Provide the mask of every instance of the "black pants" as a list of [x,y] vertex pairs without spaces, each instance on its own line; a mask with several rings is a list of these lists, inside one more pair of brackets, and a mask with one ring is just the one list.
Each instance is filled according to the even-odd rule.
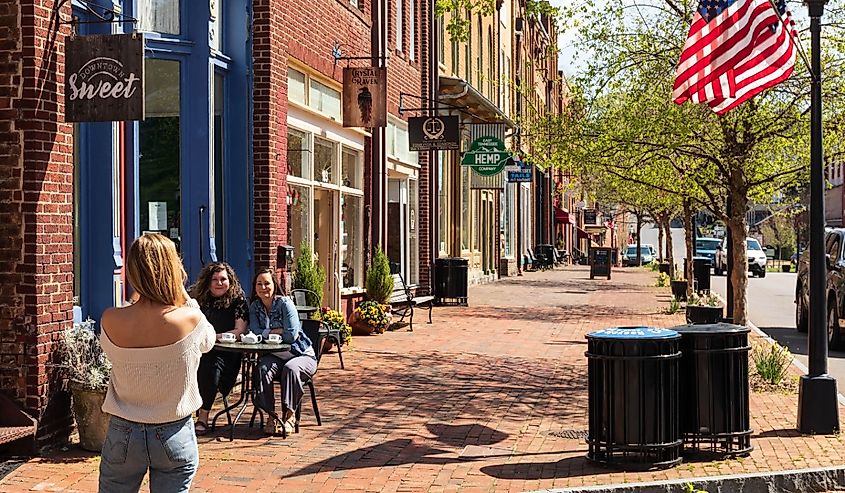
[[228,395],[234,386],[241,364],[241,354],[232,352],[213,350],[202,355],[198,370],[198,387],[203,402],[202,410],[210,410],[212,406],[218,391],[224,396]]

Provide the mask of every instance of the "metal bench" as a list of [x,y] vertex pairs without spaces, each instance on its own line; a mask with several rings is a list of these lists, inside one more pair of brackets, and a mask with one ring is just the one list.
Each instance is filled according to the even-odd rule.
[[35,438],[37,429],[37,421],[24,412],[16,402],[4,394],[0,392],[0,444],[1,456],[35,455],[36,450]]
[[401,318],[397,323],[403,321],[405,317],[409,315],[410,330],[413,330],[413,316],[414,308],[418,306],[424,307],[428,306],[429,316],[428,324],[432,324],[432,311],[435,296],[412,296],[410,291],[400,273],[396,273],[392,275],[394,283],[394,288],[390,299],[390,303],[394,313],[401,314]]

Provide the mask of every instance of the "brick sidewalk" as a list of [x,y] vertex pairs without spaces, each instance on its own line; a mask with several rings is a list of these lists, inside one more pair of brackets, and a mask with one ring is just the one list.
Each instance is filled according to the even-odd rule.
[[[200,439],[201,466],[193,487],[196,492],[360,492],[427,491],[436,492],[515,491],[808,468],[843,464],[845,439],[836,436],[804,437],[795,432],[797,395],[752,394],[751,407],[754,451],[748,458],[710,462],[688,462],[667,471],[626,473],[596,467],[585,460],[587,419],[585,333],[615,325],[648,325],[668,327],[682,323],[682,315],[661,314],[670,296],[667,288],[652,288],[656,274],[639,269],[614,270],[613,280],[590,280],[585,267],[571,267],[550,272],[533,273],[470,289],[470,307],[435,307],[433,325],[424,324],[425,316],[419,314],[414,333],[403,329],[377,336],[357,337],[345,355],[346,369],[341,371],[335,354],[324,355],[316,382],[323,426],[317,427],[309,404],[304,403],[302,432],[286,440],[266,437],[241,425],[233,443],[207,436]],[[42,491],[96,491],[98,456],[71,451],[29,461],[0,482],[0,492]]]

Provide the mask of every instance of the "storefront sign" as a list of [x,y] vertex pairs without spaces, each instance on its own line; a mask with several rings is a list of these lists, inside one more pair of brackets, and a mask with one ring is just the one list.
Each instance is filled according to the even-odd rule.
[[65,84],[66,122],[120,121],[127,120],[144,120],[144,43],[142,34],[121,34],[119,35],[98,35],[70,37],[67,41],[66,49]]
[[364,127],[371,128],[387,126],[387,114],[386,101],[387,87],[386,78],[387,74],[386,67],[361,67],[357,68],[343,68],[343,127]]
[[455,116],[436,116],[434,117],[413,117],[409,118],[409,142],[411,151],[448,150],[456,150],[460,149],[460,138],[459,117]]
[[510,166],[506,168],[508,181],[513,183],[526,182],[532,182],[532,165],[529,164],[523,161],[515,161],[515,165],[511,167]]
[[470,166],[478,173],[484,176],[490,176],[499,174],[504,168],[510,153],[506,150],[504,142],[498,138],[491,136],[484,136],[478,138],[471,143],[470,150],[465,153],[462,159],[461,164],[465,166]]
[[597,211],[594,209],[583,209],[583,225],[597,225]]

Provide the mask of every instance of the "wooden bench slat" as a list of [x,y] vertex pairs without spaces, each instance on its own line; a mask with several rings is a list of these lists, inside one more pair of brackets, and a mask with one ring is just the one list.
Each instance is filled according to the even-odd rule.
[[36,426],[13,426],[11,427],[0,427],[0,443],[7,443],[23,438],[34,435],[36,432]]

